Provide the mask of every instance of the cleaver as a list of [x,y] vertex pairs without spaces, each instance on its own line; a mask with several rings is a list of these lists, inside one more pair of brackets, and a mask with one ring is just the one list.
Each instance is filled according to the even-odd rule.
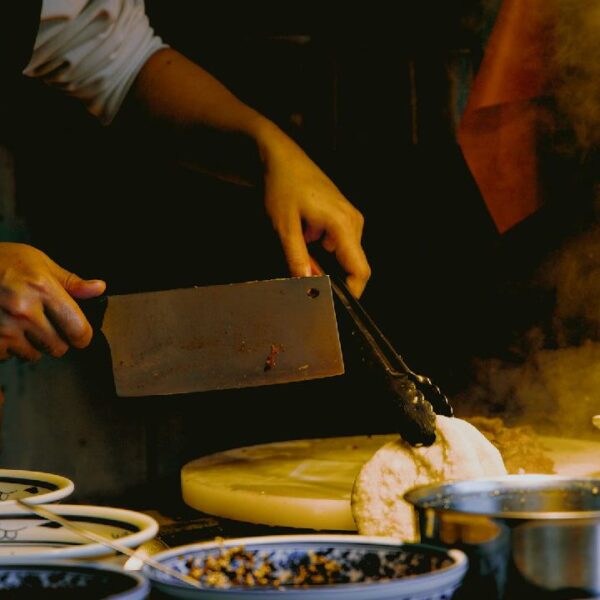
[[108,296],[101,328],[110,348],[115,385],[118,396],[139,396],[177,394],[212,390],[258,386],[321,378],[343,374],[344,369],[329,277],[292,278],[121,295]]

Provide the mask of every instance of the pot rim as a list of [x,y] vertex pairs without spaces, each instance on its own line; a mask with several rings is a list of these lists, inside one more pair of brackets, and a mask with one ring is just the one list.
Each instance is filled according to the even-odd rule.
[[404,494],[404,499],[418,511],[431,511],[449,515],[483,517],[501,520],[548,520],[555,521],[564,520],[571,521],[600,520],[600,510],[538,511],[475,511],[462,508],[445,508],[439,505],[444,500],[464,494],[491,493],[499,496],[503,491],[526,491],[545,490],[563,487],[567,484],[576,488],[577,486],[591,488],[593,494],[600,494],[600,479],[562,476],[558,475],[526,474],[463,480],[455,480],[415,487]]

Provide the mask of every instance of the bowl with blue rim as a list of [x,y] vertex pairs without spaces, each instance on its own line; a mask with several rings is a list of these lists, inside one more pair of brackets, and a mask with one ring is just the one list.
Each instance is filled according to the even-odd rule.
[[35,598],[69,600],[101,600],[143,600],[149,596],[150,584],[141,574],[127,572],[113,565],[64,561],[35,561],[27,560],[16,563],[0,564],[0,600],[31,600]]
[[[88,559],[96,559],[114,554],[112,550],[102,543],[90,541],[76,532],[33,512],[28,508],[11,503],[4,505],[0,504],[0,564],[18,563],[23,560]],[[115,541],[129,548],[136,548],[154,538],[158,530],[158,524],[155,519],[145,513],[114,507],[87,505],[55,504],[49,505],[44,504],[39,507],[50,511],[75,525]]]
[[152,582],[152,586],[167,597],[195,600],[239,600],[251,598],[264,598],[270,600],[298,599],[391,600],[439,600],[450,597],[460,585],[469,565],[462,551],[418,544],[400,543],[396,540],[355,535],[316,534],[312,535],[284,535],[241,538],[192,544],[163,551],[152,557],[160,563],[196,579],[201,587],[195,588],[147,565],[142,570]]
[[0,472],[0,506],[15,504],[15,499],[26,499],[30,504],[50,503],[62,500],[71,494],[74,489],[74,483],[69,479],[61,475],[37,471],[2,468]]

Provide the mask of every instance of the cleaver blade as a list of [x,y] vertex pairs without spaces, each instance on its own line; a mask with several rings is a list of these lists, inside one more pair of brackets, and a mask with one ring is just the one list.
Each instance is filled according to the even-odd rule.
[[329,276],[269,280],[112,296],[108,297],[101,329],[109,344],[116,390],[120,397],[177,394],[212,390],[258,386],[328,377],[343,374],[344,368]]

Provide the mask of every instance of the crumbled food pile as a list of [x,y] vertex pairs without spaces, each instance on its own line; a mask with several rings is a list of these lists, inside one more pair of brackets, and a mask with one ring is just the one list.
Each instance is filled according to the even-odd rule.
[[296,569],[281,570],[275,563],[270,560],[270,553],[248,551],[242,546],[236,546],[231,548],[223,549],[218,554],[207,557],[203,562],[193,558],[188,562],[189,575],[208,586],[221,588],[233,586],[269,586],[323,584],[333,583],[336,575],[341,571],[341,567],[336,561],[330,560],[322,553],[310,552],[306,554],[306,560],[299,561],[294,565]]
[[311,551],[295,550],[291,552],[283,550],[248,550],[241,546],[222,549],[204,559],[190,558],[185,563],[189,575],[208,587],[218,588],[268,586],[279,588],[286,586],[297,587],[351,583],[363,583],[400,578],[435,571],[451,565],[453,561],[444,554],[427,554],[405,550],[394,550],[368,551],[353,549],[328,548]]
[[547,453],[547,449],[531,426],[506,427],[501,418],[492,418],[477,416],[465,419],[473,425],[498,449],[502,456],[508,473],[513,474],[527,473],[548,474],[555,473],[554,462]]

